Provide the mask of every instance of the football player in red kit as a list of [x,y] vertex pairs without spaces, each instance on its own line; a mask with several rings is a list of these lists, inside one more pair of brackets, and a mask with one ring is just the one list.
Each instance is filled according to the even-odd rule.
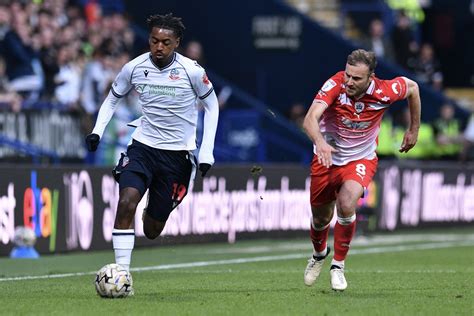
[[397,77],[391,80],[383,80],[375,77],[376,58],[374,53],[359,49],[354,51],[348,56],[345,70],[337,73],[327,80],[316,96],[304,120],[303,128],[314,144],[314,156],[311,165],[311,185],[310,189],[312,214],[310,234],[314,249],[313,256],[309,259],[304,275],[304,283],[309,286],[313,285],[319,276],[323,263],[330,252],[327,242],[330,224],[335,208],[337,212],[337,221],[334,228],[334,254],[330,268],[331,282],[333,290],[342,291],[348,287],[344,274],[344,264],[355,230],[356,208],[357,202],[370,182],[376,171],[377,165],[376,147],[383,113],[397,100],[407,99],[410,112],[410,125],[405,133],[399,152],[407,152],[416,144],[420,122],[421,102],[417,83],[405,77]]

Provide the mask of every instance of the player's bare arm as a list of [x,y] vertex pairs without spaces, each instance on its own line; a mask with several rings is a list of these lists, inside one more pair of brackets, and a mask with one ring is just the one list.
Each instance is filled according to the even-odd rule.
[[399,150],[400,153],[407,152],[414,147],[417,141],[420,124],[421,108],[421,103],[419,89],[418,84],[414,81],[404,77],[408,87],[407,92],[407,98],[410,114],[410,124],[408,128],[404,135],[403,141]]
[[323,136],[320,131],[319,125],[319,121],[321,117],[327,106],[325,103],[318,100],[314,100],[308,112],[305,117],[303,124],[303,128],[308,136],[311,140],[316,146],[316,154],[318,158],[318,162],[328,168],[332,165],[332,152],[336,152],[336,150],[326,142]]

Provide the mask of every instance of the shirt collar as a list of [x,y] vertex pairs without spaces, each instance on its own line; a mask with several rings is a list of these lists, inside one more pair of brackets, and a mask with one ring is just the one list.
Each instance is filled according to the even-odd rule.
[[169,64],[163,67],[159,67],[153,60],[152,55],[150,52],[149,57],[153,65],[161,71],[169,67],[175,62],[176,58],[176,52],[174,52],[173,55],[173,57]]

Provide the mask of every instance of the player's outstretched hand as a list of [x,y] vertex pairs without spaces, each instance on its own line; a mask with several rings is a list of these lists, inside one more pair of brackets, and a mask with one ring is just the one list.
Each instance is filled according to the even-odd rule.
[[94,152],[96,151],[100,141],[100,139],[99,135],[93,133],[88,135],[87,135],[85,140],[87,148],[89,152]]
[[211,165],[207,163],[200,163],[199,165],[199,169],[201,172],[202,177],[206,177],[205,176],[211,167]]
[[406,153],[415,146],[418,136],[418,130],[413,131],[409,130],[404,134],[404,137],[400,149],[399,147],[399,152],[402,153]]

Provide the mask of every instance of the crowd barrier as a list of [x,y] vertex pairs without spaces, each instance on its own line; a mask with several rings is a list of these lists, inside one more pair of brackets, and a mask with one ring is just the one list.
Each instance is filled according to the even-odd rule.
[[[146,198],[142,199],[137,211],[134,224],[137,246],[209,241],[225,241],[234,242],[242,238],[274,237],[292,235],[306,236],[309,226],[310,211],[309,200],[309,167],[298,165],[216,165],[209,176],[203,179],[198,174],[183,202],[172,214],[161,237],[154,241],[149,241],[144,237],[141,218]],[[109,168],[93,168],[82,166],[48,167],[1,165],[0,173],[0,256],[7,256],[12,249],[15,227],[26,226],[33,228],[37,237],[36,248],[40,254],[111,249],[111,236],[119,192]],[[375,229],[391,231],[400,228],[416,228],[437,225],[457,225],[474,223],[474,168],[456,164],[436,165],[418,162],[413,163],[381,162],[377,175],[369,187],[367,194],[360,201],[361,207],[374,210]]]

